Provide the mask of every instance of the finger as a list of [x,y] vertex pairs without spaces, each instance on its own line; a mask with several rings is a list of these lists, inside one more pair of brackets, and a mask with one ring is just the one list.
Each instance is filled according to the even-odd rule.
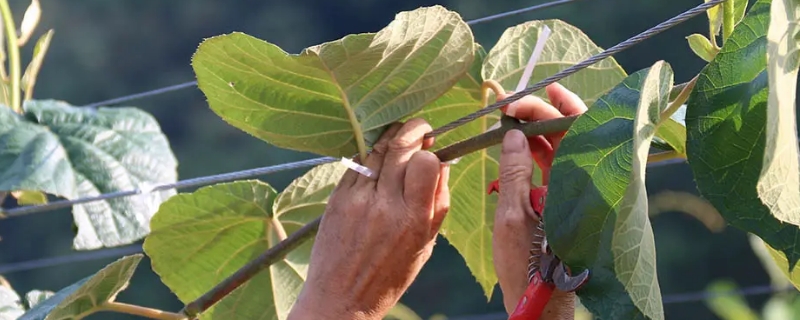
[[[548,120],[561,117],[563,116],[555,107],[549,104],[539,97],[528,95],[516,101],[516,105],[514,117],[521,120],[530,122],[535,121]],[[507,105],[500,108],[502,112],[507,113],[509,106]]]
[[[547,87],[546,86],[547,95],[554,106],[565,116],[569,116],[581,114],[589,110],[581,98],[558,83],[554,83]],[[564,131],[547,136],[554,150],[557,149],[566,132]]]
[[450,164],[442,164],[440,169],[439,178],[436,191],[435,200],[431,230],[434,237],[438,232],[445,217],[450,208],[449,180],[450,170]]
[[441,162],[434,154],[428,151],[421,150],[414,153],[408,162],[406,173],[403,179],[397,181],[404,184],[403,198],[407,206],[415,212],[423,212],[429,215],[424,218],[428,222],[434,218],[430,215],[434,208],[434,201],[436,194],[439,178]]
[[422,149],[425,150],[427,150],[433,146],[435,142],[435,137],[431,137],[424,140],[423,141]]
[[425,120],[418,118],[410,120],[404,124],[393,138],[388,141],[387,148],[381,172],[378,178],[378,190],[384,194],[402,194],[404,185],[403,183],[408,163],[412,156],[422,148],[423,136],[428,132],[432,131],[431,127]]
[[358,181],[359,184],[366,184],[375,182],[375,177],[379,177],[388,147],[389,141],[394,138],[398,131],[402,128],[403,124],[401,123],[394,123],[388,127],[373,146],[372,150],[367,157],[364,165],[373,171],[374,174],[373,179],[359,174]]
[[533,168],[533,160],[531,156],[528,141],[521,131],[517,130],[511,130],[506,133],[503,141],[500,159],[500,175],[499,180],[500,190],[498,198],[498,205],[503,207],[510,211],[516,212],[524,214],[533,212],[530,203],[529,197],[531,180]]

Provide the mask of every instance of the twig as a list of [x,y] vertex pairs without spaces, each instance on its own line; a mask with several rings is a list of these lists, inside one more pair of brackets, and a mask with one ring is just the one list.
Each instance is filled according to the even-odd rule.
[[20,86],[20,79],[21,75],[20,64],[20,57],[19,48],[17,44],[17,36],[12,13],[7,0],[0,0],[0,14],[2,17],[4,25],[4,30],[6,34],[9,58],[10,75],[11,89],[11,109],[18,113],[22,113],[20,102],[21,95]]
[[184,315],[140,306],[117,302],[106,302],[99,306],[99,311],[109,311],[139,316],[152,319],[163,320],[185,320],[186,318]]
[[661,116],[660,123],[666,120],[680,108],[688,99],[694,87],[699,75],[697,75],[691,80],[686,84],[682,85],[681,89],[678,93],[673,100],[663,112]]

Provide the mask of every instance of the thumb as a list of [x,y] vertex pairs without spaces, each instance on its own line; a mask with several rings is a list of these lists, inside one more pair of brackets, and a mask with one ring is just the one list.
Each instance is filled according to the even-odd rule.
[[530,151],[530,147],[527,139],[521,131],[517,130],[510,130],[504,137],[500,159],[500,165],[499,180],[500,190],[498,200],[498,207],[504,208],[508,211],[531,214],[529,195],[530,191],[533,167],[533,160]]

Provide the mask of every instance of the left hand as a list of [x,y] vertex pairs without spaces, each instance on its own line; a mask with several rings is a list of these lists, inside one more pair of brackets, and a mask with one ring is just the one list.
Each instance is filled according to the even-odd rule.
[[433,153],[425,150],[432,145],[434,139],[424,140],[422,136],[433,129],[423,119],[411,119],[406,124],[392,124],[375,144],[364,165],[376,173],[376,178],[369,178],[351,170],[346,172],[330,197],[312,251],[307,279],[300,295],[288,319],[318,319],[379,320],[394,306],[430,257],[439,228],[449,208],[448,169]]

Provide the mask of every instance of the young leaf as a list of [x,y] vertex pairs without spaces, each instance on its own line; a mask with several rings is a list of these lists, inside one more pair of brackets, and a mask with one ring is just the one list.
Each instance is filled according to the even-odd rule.
[[745,15],[747,7],[749,3],[749,0],[732,0],[734,4],[734,9],[735,13],[734,17],[734,21],[737,25],[742,20]]
[[657,129],[656,137],[665,142],[675,151],[680,154],[685,154],[686,132],[685,126],[672,119],[667,119],[660,124]]
[[[552,30],[552,35],[548,38],[543,51],[534,69],[529,82],[531,85],[603,51],[585,34],[579,29],[560,20],[544,20],[542,21],[531,21],[506,29],[484,61],[482,76],[484,80],[492,79],[498,82],[507,90],[514,90],[521,76],[538,38],[539,30],[546,25]],[[600,96],[616,85],[626,77],[626,73],[614,59],[610,57],[559,81],[560,84],[574,92],[589,106]],[[544,89],[532,94],[549,102]]]
[[25,294],[25,299],[27,303],[28,308],[32,308],[36,305],[52,297],[55,293],[51,291],[33,290]]
[[32,205],[43,204],[47,203],[46,195],[38,191],[23,190],[21,191],[12,191],[11,195],[17,199],[17,205]]
[[[716,5],[706,11],[707,15],[709,19],[710,35],[717,35],[720,33],[722,24],[722,16],[723,14],[721,5]],[[704,3],[711,1],[709,0],[704,0]]]
[[32,35],[35,28],[38,23],[41,16],[41,8],[40,4],[38,0],[32,0],[31,3],[24,13],[22,22],[19,31],[20,35],[17,42],[20,47],[24,45],[28,41]]
[[[171,151],[167,140],[153,117],[139,109],[122,107],[93,109],[79,108],[58,101],[45,100],[41,101],[26,101],[23,115],[17,114],[8,108],[0,108],[0,170],[0,191],[33,190],[72,199],[98,195],[102,193],[129,190],[154,184],[175,182],[177,162]],[[163,200],[174,194],[174,191],[161,191],[148,194],[74,205],[73,214],[78,230],[73,246],[78,249],[94,249],[105,246],[116,246],[131,243],[140,239],[149,232],[149,220]]]
[[21,302],[19,295],[11,288],[4,285],[0,285],[0,320],[14,320],[18,319],[21,315],[25,313],[25,310]]
[[[330,194],[346,169],[337,162],[316,167],[294,182],[279,195],[268,184],[255,180],[219,184],[202,188],[192,193],[177,195],[165,202],[152,220],[153,232],[145,239],[144,250],[152,260],[153,269],[180,300],[186,303],[202,295],[267,249],[277,244],[281,239],[322,214]],[[292,251],[281,260],[261,272],[202,314],[201,319],[285,319],[296,299],[304,282],[313,241],[308,241]]]
[[351,157],[356,151],[365,155],[366,148],[377,140],[387,125],[419,110],[445,93],[462,77],[473,60],[473,36],[469,27],[456,13],[438,5],[398,14],[394,21],[378,33],[349,35],[341,39],[308,48],[298,55],[289,55],[275,45],[240,33],[214,37],[203,42],[191,60],[199,86],[206,96],[212,109],[227,122],[275,146],[325,155]]
[[784,253],[788,260],[787,267],[793,268],[800,257],[800,229],[795,225],[782,223],[760,199],[756,187],[763,165],[766,144],[765,137],[769,88],[766,56],[767,46],[766,36],[770,15],[770,0],[759,0],[752,7],[746,16],[734,30],[728,42],[722,48],[716,58],[701,71],[694,90],[688,101],[686,117],[687,133],[687,157],[700,193],[716,207],[730,225],[757,235],[773,248]]
[[751,309],[744,298],[738,295],[726,294],[731,291],[735,291],[737,287],[734,282],[726,281],[716,281],[708,286],[707,291],[713,295],[709,298],[706,298],[705,303],[717,316],[724,320],[758,320],[760,319],[754,310]]
[[700,34],[693,34],[686,37],[686,38],[691,49],[696,55],[707,62],[712,61],[719,50],[714,46],[712,44],[709,39],[704,36]]
[[651,67],[634,73],[600,99],[583,115],[575,121],[561,143],[554,160],[544,218],[547,238],[554,252],[576,273],[588,268],[591,273],[588,283],[577,292],[582,302],[595,316],[609,319],[646,317],[650,319],[663,319],[664,315],[656,272],[656,259],[653,233],[647,214],[648,205],[644,177],[649,147],[662,113],[666,106],[673,79],[672,69],[665,62],[658,62]]
[[[486,193],[486,188],[491,181],[497,179],[499,152],[498,145],[463,156],[456,164],[451,165],[449,183],[451,198],[451,207],[440,229],[440,233],[461,254],[472,274],[483,289],[488,300],[491,296],[497,280],[492,259],[492,231],[497,198]],[[486,53],[482,47],[476,44],[475,49],[475,60],[470,70],[451,90],[421,111],[413,116],[425,119],[435,128],[481,108],[481,66]],[[471,137],[486,131],[491,125],[499,120],[499,112],[494,112],[436,137],[436,146],[443,147]]]
[[773,0],[771,4],[769,28],[767,34],[767,63],[769,83],[769,92],[765,130],[766,145],[763,155],[763,165],[757,185],[757,191],[762,202],[770,209],[773,216],[779,220],[800,226],[800,163],[796,122],[795,93],[797,88],[798,66],[798,50],[800,46],[796,37],[800,30],[800,12],[800,2],[793,0]]
[[113,302],[121,291],[128,287],[129,281],[142,258],[143,254],[135,254],[121,258],[105,267],[96,273],[60,290],[47,299],[38,303],[17,320],[77,319],[80,314],[84,316],[102,310],[103,304],[107,302]]
[[34,48],[32,59],[28,65],[21,79],[21,88],[26,94],[26,99],[30,100],[32,97],[37,75],[41,68],[51,40],[54,32],[55,31],[51,29],[38,40]]

